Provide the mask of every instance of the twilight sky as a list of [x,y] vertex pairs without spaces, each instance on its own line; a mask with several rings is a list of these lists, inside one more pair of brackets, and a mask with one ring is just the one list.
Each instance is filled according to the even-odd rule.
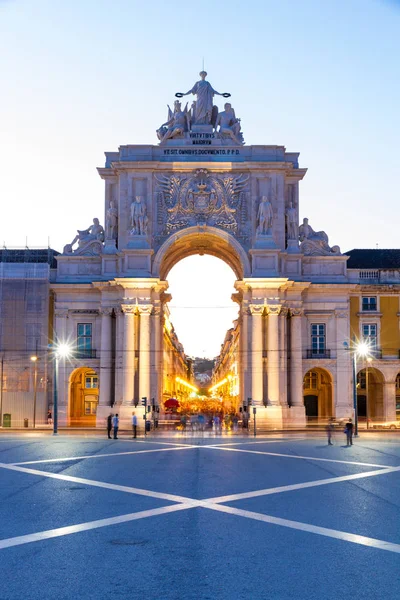
[[[0,0],[0,74],[2,85],[0,99],[2,190],[0,241],[10,247],[50,245],[58,251],[73,238],[77,228],[87,228],[95,215],[103,219],[103,185],[94,168],[104,164],[103,152],[127,143],[157,143],[155,129],[166,120],[166,104],[172,104],[176,90],[187,91],[197,80],[203,57],[210,82],[219,90],[232,92],[231,102],[241,120],[246,144],[283,144],[290,151],[300,151],[300,165],[309,169],[300,189],[300,218],[307,216],[314,230],[327,230],[331,244],[339,244],[343,250],[359,247],[398,248],[399,193],[397,188],[400,90],[398,59],[400,52],[400,2],[391,0],[303,0],[300,4],[290,0],[229,0],[204,0],[200,3],[130,0]],[[196,274],[195,288],[207,289],[215,306],[229,306],[231,290],[208,256],[180,262],[170,276],[173,304],[199,306],[198,295],[188,299],[188,275]],[[196,332],[198,318],[180,321],[184,311],[195,314],[194,308],[171,313],[179,335],[188,353],[216,355],[233,315],[220,307],[207,320],[209,332],[206,343]],[[228,281],[235,280],[231,271],[220,262]],[[210,282],[211,270],[217,281]]]

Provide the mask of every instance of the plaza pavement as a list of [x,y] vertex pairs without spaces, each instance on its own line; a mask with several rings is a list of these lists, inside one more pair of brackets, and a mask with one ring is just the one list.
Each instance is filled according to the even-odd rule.
[[292,600],[336,598],[394,600],[400,597],[400,438],[393,433],[362,435],[351,448],[344,447],[344,434],[338,434],[331,448],[321,434],[272,434],[261,439],[181,435],[133,440],[126,435],[115,441],[89,435],[3,434],[0,438],[0,600],[143,598],[147,600]]

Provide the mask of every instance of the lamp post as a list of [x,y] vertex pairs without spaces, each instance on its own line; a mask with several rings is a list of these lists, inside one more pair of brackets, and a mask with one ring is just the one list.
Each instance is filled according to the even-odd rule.
[[[366,342],[359,342],[353,344],[353,399],[354,403],[355,425],[355,436],[358,436],[358,416],[357,393],[357,373],[356,364],[357,356],[360,356],[365,359],[369,361],[371,360],[370,345]],[[367,424],[368,429],[368,379],[366,380],[367,394],[366,406]]]
[[72,352],[72,348],[69,344],[63,343],[58,343],[54,348],[54,386],[53,417],[53,435],[58,435],[58,372],[59,358],[63,359],[69,356]]
[[36,420],[36,413],[37,391],[37,364],[38,358],[35,354],[29,358],[34,364],[34,386],[33,407],[33,427],[35,430]]

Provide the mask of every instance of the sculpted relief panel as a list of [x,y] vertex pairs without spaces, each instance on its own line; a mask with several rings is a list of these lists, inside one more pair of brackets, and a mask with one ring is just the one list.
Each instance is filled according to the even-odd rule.
[[246,174],[217,174],[211,173],[206,169],[198,169],[189,174],[154,175],[158,215],[158,239],[164,239],[172,233],[181,229],[196,225],[211,226],[223,229],[229,232],[245,241],[249,235],[248,212],[248,203],[250,198],[249,187],[250,176]]

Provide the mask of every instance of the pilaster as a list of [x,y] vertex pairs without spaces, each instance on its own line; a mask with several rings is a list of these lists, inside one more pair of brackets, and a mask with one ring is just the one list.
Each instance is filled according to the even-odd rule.
[[268,332],[267,363],[268,387],[268,405],[274,406],[280,404],[279,373],[279,316],[281,309],[281,305],[267,305],[268,319]]
[[252,332],[251,349],[251,361],[252,395],[253,405],[262,405],[263,397],[263,354],[262,331],[262,320],[265,309],[264,305],[258,305],[252,304],[248,306],[251,316],[251,328]]

